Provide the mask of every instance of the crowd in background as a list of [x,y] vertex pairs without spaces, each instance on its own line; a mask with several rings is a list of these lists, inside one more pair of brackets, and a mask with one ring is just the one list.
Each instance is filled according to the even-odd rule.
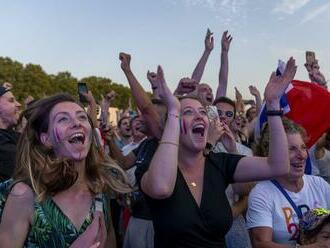
[[[201,79],[209,57],[214,47],[213,33],[208,29],[204,42],[204,50],[191,76],[180,79],[173,94],[167,86],[165,70],[160,66],[154,71],[146,72],[152,91],[151,97],[136,78],[130,64],[131,56],[125,53],[119,53],[120,66],[128,81],[137,109],[123,111],[117,123],[109,123],[109,109],[116,96],[115,91],[105,92],[100,103],[95,100],[92,92],[80,93],[85,102],[78,102],[74,96],[63,93],[38,99],[29,96],[24,103],[17,102],[12,90],[16,85],[6,82],[0,87],[0,247],[7,247],[170,247],[330,247],[330,123],[327,123],[312,146],[308,141],[311,136],[308,129],[287,115],[281,104],[282,97],[292,85],[297,68],[296,61],[292,58],[272,73],[262,95],[255,85],[248,86],[252,100],[244,100],[239,88],[235,88],[235,100],[227,96],[230,45],[233,39],[227,30],[222,34],[218,87],[215,91]],[[303,82],[312,85],[326,97],[330,98],[325,77],[322,73],[314,53],[307,51],[305,66],[311,82]],[[265,116],[265,123],[258,134],[256,130],[263,112]],[[298,115],[304,117],[304,102]],[[325,111],[319,118],[326,118],[330,113]]]

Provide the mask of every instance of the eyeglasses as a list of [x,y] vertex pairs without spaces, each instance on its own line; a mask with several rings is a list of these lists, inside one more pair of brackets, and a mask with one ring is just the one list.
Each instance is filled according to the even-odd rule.
[[226,111],[224,112],[218,109],[218,111],[217,109],[219,117],[222,117],[224,115],[229,118],[233,117],[234,116],[234,112],[232,111]]

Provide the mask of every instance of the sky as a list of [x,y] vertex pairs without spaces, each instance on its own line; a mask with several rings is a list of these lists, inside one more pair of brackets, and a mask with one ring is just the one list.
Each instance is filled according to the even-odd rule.
[[115,82],[128,85],[126,78],[120,68],[119,52],[123,51],[132,54],[131,68],[145,89],[151,90],[145,74],[148,70],[155,71],[158,64],[162,65],[168,85],[174,90],[180,78],[190,76],[204,49],[204,38],[208,27],[214,34],[215,46],[207,63],[202,82],[210,84],[215,92],[217,87],[220,62],[221,36],[225,29],[233,36],[229,54],[229,72],[228,95],[233,98],[235,85],[241,91],[244,98],[251,98],[248,89],[249,84],[256,85],[262,93],[271,73],[276,67],[278,59],[286,60],[291,56],[295,57],[298,68],[296,79],[308,80],[308,76],[304,67],[306,50],[316,51],[316,57],[326,78],[330,78],[330,63],[326,63],[330,56],[330,0],[115,0],[28,0],[1,0],[0,5],[0,56],[8,57],[23,63],[40,64],[47,73],[54,74],[63,71],[69,71],[78,79],[91,75],[111,78]]

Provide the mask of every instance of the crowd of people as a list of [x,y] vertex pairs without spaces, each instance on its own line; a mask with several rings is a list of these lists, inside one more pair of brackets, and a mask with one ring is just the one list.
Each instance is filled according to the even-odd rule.
[[[13,91],[15,83],[4,83],[0,88],[0,247],[84,247],[88,248],[107,247],[142,248],[178,247],[233,248],[330,247],[330,129],[326,131],[310,149],[306,144],[309,135],[303,127],[291,119],[285,117],[279,101],[296,75],[297,66],[293,57],[289,58],[282,72],[272,72],[262,95],[253,84],[248,88],[254,100],[244,100],[239,90],[235,87],[235,99],[230,99],[227,94],[229,63],[228,58],[232,36],[226,31],[222,34],[218,88],[215,95],[208,84],[201,81],[207,61],[214,47],[213,33],[208,28],[204,42],[204,51],[191,76],[182,78],[173,93],[168,87],[163,69],[160,65],[155,72],[148,71],[147,75],[152,91],[152,98],[143,87],[134,74],[130,64],[131,56],[125,53],[119,53],[120,66],[127,79],[137,110],[122,113],[116,125],[109,123],[109,108],[116,92],[105,92],[101,103],[96,103],[92,92],[82,93],[86,100],[86,107],[74,97],[64,93],[37,99],[30,96],[22,105],[16,101]],[[327,83],[316,60],[306,62],[305,66],[311,82],[305,84],[315,84],[327,92]],[[267,120],[258,137],[255,132],[258,117],[264,107]],[[311,163],[313,175],[306,173],[307,160]],[[98,105],[101,109],[97,116]]]

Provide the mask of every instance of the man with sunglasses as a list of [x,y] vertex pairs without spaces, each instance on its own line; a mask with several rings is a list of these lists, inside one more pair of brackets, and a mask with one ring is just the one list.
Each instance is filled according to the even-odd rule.
[[216,99],[213,104],[217,107],[219,117],[221,122],[223,122],[227,125],[230,126],[230,125],[234,119],[236,114],[236,109],[234,101],[226,97],[220,97]]
[[[225,237],[226,241],[226,247],[231,248],[246,247],[250,248],[251,245],[248,233],[245,227],[245,221],[242,214],[247,208],[247,201],[249,192],[252,187],[251,183],[237,183],[229,185],[226,191],[226,194],[232,209],[234,220],[232,227]],[[217,107],[220,123],[224,131],[221,138],[217,140],[210,140],[210,144],[215,144],[211,150],[216,153],[218,152],[235,153],[248,156],[252,156],[252,151],[247,147],[235,141],[234,134],[230,128],[235,121],[236,111],[235,102],[228,98],[223,96],[218,98],[214,101],[214,105]],[[210,137],[215,137],[216,135],[211,134]],[[212,122],[209,127],[212,127]]]

